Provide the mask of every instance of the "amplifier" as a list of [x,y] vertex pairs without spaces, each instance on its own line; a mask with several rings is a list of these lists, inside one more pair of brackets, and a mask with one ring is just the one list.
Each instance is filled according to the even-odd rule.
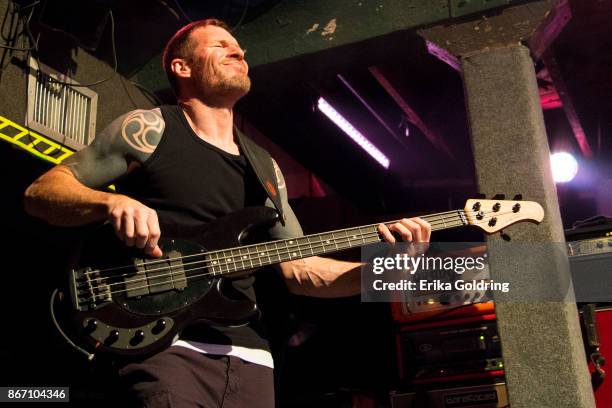
[[576,259],[587,256],[604,255],[612,255],[612,233],[610,236],[598,238],[587,239],[575,241],[568,241],[568,256],[572,259]]
[[420,392],[394,392],[390,393],[391,408],[505,408],[510,406],[507,389],[504,382],[497,383],[430,390],[424,395]]
[[429,408],[495,408],[510,407],[509,402],[508,395],[505,383],[495,383],[495,384],[455,388],[434,390],[428,392],[429,396]]
[[503,375],[503,362],[501,354],[501,345],[496,322],[492,320],[486,321],[466,322],[457,320],[448,322],[446,326],[429,328],[422,330],[405,329],[398,334],[398,358],[400,370],[400,377],[411,384],[420,384],[476,378],[490,377]]
[[[495,312],[492,300],[492,293],[476,289],[452,290],[423,290],[407,291],[399,295],[396,302],[391,303],[392,316],[395,321],[402,323],[412,323],[427,319],[438,317],[445,319],[450,319],[465,316],[481,315]],[[461,276],[453,271],[432,271],[427,273],[430,278],[435,274],[435,278],[443,282],[450,282],[454,286],[453,282],[459,279],[467,281],[490,281],[490,273],[487,263],[482,270],[476,269],[466,270]],[[476,257],[486,255],[486,245],[480,245],[459,251],[453,251],[452,256],[465,256]]]
[[417,394],[413,392],[391,392],[390,396],[391,408],[416,408],[423,405],[421,403],[416,401]]
[[598,218],[601,223],[596,225],[567,229],[564,232],[565,237],[567,242],[574,241],[578,241],[596,238],[612,237],[612,224],[608,223],[606,217],[593,217]]
[[570,266],[576,301],[584,303],[612,302],[612,232],[605,232],[604,237],[594,237],[567,242]]
[[[612,229],[610,225],[571,230],[566,230],[567,241],[567,250],[576,301],[582,303],[595,303],[612,302]],[[415,323],[424,319],[437,318],[448,320],[452,318],[481,315],[494,312],[494,305],[490,293],[474,290],[455,290],[449,291],[442,290],[422,292],[414,291],[400,295],[405,297],[391,304],[392,314],[394,320],[401,323]],[[490,276],[488,266],[481,270],[472,270],[459,278],[467,280],[488,280]],[[485,246],[471,248],[471,256],[485,254]],[[438,277],[444,281],[450,281],[457,276],[451,270],[447,276]]]

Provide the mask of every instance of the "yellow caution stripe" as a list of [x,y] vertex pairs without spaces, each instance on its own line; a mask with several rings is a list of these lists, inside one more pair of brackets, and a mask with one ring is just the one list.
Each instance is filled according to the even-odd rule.
[[[0,138],[27,151],[37,157],[55,164],[59,164],[65,159],[75,153],[74,150],[68,148],[52,140],[27,129],[12,121],[0,115]],[[114,184],[108,187],[115,191]]]
[[56,142],[31,131],[4,117],[0,116],[0,138],[19,147],[44,160],[57,164],[61,163],[65,159],[74,153],[74,151]]

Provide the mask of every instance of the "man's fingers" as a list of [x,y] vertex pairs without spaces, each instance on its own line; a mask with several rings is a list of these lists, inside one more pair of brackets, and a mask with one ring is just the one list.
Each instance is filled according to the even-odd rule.
[[140,214],[136,215],[134,222],[135,226],[134,236],[135,240],[135,245],[139,248],[144,248],[149,238],[149,229],[146,218],[144,218],[148,215],[140,213]]
[[412,237],[411,242],[417,243],[415,242],[421,242],[422,236],[423,235],[420,229],[420,225],[409,219],[403,218],[405,219],[400,220],[400,224],[407,228],[407,229],[411,231],[411,232]]
[[134,219],[132,215],[126,212],[124,212],[122,216],[121,227],[124,242],[128,246],[134,246],[135,238],[135,230]]
[[158,243],[161,233],[156,213],[152,212],[148,219],[148,229],[149,233],[148,240],[145,247],[145,252],[150,255],[155,256],[155,253],[159,252],[159,256],[161,256],[161,250],[158,246]]
[[124,235],[122,227],[122,218],[121,214],[120,214],[116,216],[113,214],[111,221],[112,224],[116,234],[122,242],[123,240],[124,242]]
[[414,222],[420,225],[422,234],[422,241],[420,242],[428,242],[430,241],[431,233],[431,225],[426,221],[421,218],[416,217],[411,219]]
[[408,242],[412,242],[415,235],[414,231],[408,225],[404,223],[404,220],[403,220],[399,222],[391,225],[390,229],[396,232],[401,236],[402,240]]
[[118,237],[128,246],[136,246],[143,249],[148,254],[157,257],[163,255],[158,243],[161,234],[157,214],[155,211],[139,202],[126,196],[116,195],[112,204],[108,217],[113,226]]
[[418,246],[410,245],[405,250],[409,256],[415,256],[421,253],[426,253],[431,233],[431,227],[429,223],[417,217],[409,219],[405,218],[388,226],[381,224],[378,225],[378,231],[386,242],[394,244],[397,241],[393,234],[394,232],[400,235],[403,241],[422,244]]
[[164,254],[159,246],[155,246],[151,251],[146,252],[147,254],[152,256],[153,257],[158,258],[162,256]]
[[383,236],[384,240],[392,244],[396,242],[395,238],[387,226],[382,223],[378,225],[378,229],[379,233]]

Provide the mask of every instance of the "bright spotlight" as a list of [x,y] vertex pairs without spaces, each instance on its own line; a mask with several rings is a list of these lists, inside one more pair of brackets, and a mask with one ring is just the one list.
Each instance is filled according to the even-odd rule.
[[560,183],[564,183],[573,180],[577,173],[578,169],[578,164],[575,158],[570,154],[566,152],[559,152],[551,155],[551,162],[553,178],[555,182]]

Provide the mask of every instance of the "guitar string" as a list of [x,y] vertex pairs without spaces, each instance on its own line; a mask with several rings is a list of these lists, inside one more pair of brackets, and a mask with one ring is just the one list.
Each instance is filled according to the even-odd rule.
[[[263,246],[275,244],[275,249],[269,250],[265,249],[263,253],[274,251],[278,252],[278,242],[284,242],[286,247],[281,249],[291,251],[287,243],[291,241],[304,241],[304,238],[313,237],[310,235],[304,237],[300,237],[293,239],[288,239],[240,247],[195,254],[176,258],[171,258],[160,261],[147,262],[147,266],[151,265],[164,264],[175,260],[179,260],[201,256],[208,256],[210,259],[212,254],[217,254],[216,258],[203,261],[197,261],[190,263],[183,263],[183,265],[205,262],[214,262],[223,261],[238,256],[246,255],[250,256],[254,255],[258,256],[262,251],[257,250],[256,246]],[[324,243],[321,239],[315,243],[323,245],[335,245],[337,240],[351,239],[360,240],[360,238],[350,238],[348,235],[348,230],[338,230],[345,232],[345,235],[340,237],[333,237]],[[450,223],[445,220],[439,220],[430,224],[435,231],[442,223],[443,227],[438,229],[446,228]],[[313,244],[310,241],[297,244],[299,245],[291,244],[293,249],[299,251],[305,247],[309,248]],[[112,268],[87,272],[85,274],[101,273],[126,268],[124,267]],[[238,250],[238,255],[218,256],[222,252],[234,251]],[[157,269],[150,269],[146,272],[155,272],[172,268],[165,266]],[[360,229],[373,228],[379,224],[374,224],[364,227],[356,227],[355,229]],[[118,278],[132,275],[132,272],[127,274],[113,276],[113,278]],[[88,280],[91,282],[106,279],[103,277]],[[450,225],[452,227],[464,225],[463,218],[460,224]],[[378,230],[368,232],[365,234],[378,234]],[[255,252],[251,253],[249,248],[256,248]],[[363,236],[365,233],[360,233],[357,237]],[[245,254],[239,252],[244,250],[248,252]],[[134,268],[133,263],[128,267]],[[456,216],[451,218],[455,219],[460,217]],[[314,234],[318,236],[324,234]]]
[[[469,214],[463,210],[455,210],[439,214],[447,214],[449,215],[435,219],[429,218],[438,215],[438,213],[431,216],[424,216],[424,218],[431,219],[430,224],[434,223],[438,224],[447,220],[455,219],[467,214]],[[332,231],[324,233],[319,233],[301,237],[294,238],[294,240],[298,240],[310,237],[343,232],[354,229],[363,229],[371,227],[377,227],[380,223]],[[147,265],[163,264],[167,262],[178,261],[197,256],[203,255],[201,254],[196,254],[156,260],[151,260],[147,261]],[[226,249],[207,252],[207,254],[219,253],[225,251],[235,250],[239,248],[246,249],[263,245],[270,245],[275,242],[284,241],[288,241],[291,239],[283,239],[285,240],[273,241],[261,243]],[[86,275],[113,271],[123,269],[134,268],[133,264],[91,271],[83,273]],[[400,220],[383,223],[386,225],[390,225]],[[483,216],[485,215],[495,211],[489,211],[487,212],[483,212]],[[472,211],[472,215],[479,213]],[[497,212],[498,215],[507,214]],[[476,222],[471,225],[478,225]]]
[[[200,261],[196,261],[187,263],[183,263],[182,266],[186,266],[198,264],[203,264],[210,263],[213,265],[207,265],[214,267],[216,266],[215,262],[226,260],[230,260],[233,258],[238,258],[239,260],[231,262],[233,268],[238,262],[242,262],[243,266],[247,262],[252,262],[252,258],[247,261],[240,260],[240,256],[245,255],[257,255],[257,258],[262,258],[261,255],[254,253],[240,254],[236,255],[223,257],[215,259],[205,259]],[[347,235],[330,240],[326,240],[325,244],[321,241],[315,243],[317,247],[321,246],[324,248],[328,245],[335,245],[337,250],[337,243],[343,244],[347,242],[350,244],[350,240],[360,241],[363,239],[359,238],[352,238]],[[286,255],[296,251],[296,250],[289,250],[289,248],[277,248],[265,252],[263,253],[267,253],[264,257],[270,259],[270,256],[277,256]],[[117,275],[110,277],[105,277],[90,279],[89,282],[96,281],[101,281],[109,279],[115,279],[127,276],[131,276],[133,274],[124,274],[122,275]],[[115,285],[127,283],[131,283],[139,281],[143,281],[148,279],[147,277],[143,277],[129,280],[130,281],[112,283],[107,285]],[[313,244],[309,243],[298,244],[297,252],[301,252],[302,249],[308,249],[309,246],[312,250]],[[161,267],[163,268],[152,269],[145,272],[151,272],[172,271],[172,267]],[[463,221],[456,221],[456,223],[452,225],[445,223],[445,227],[447,226],[454,227],[458,226],[465,225]],[[379,236],[378,231],[374,231],[366,234],[362,234],[362,238],[367,235],[372,236]],[[221,264],[217,266],[220,268],[224,266],[227,267],[230,265],[229,263]],[[203,253],[201,254],[191,255],[193,256],[206,256],[210,253]],[[342,248],[343,249],[347,249],[358,246],[364,245],[361,242],[360,245],[350,246],[352,247]],[[432,224],[432,229],[435,229],[438,225],[437,223]],[[480,224],[488,221],[483,219],[483,220],[479,222],[473,224]],[[94,287],[90,287],[87,289],[97,289],[101,286],[95,286]],[[259,267],[264,264],[260,260],[260,264],[256,266]],[[167,275],[159,275],[154,278],[166,276]],[[172,273],[170,275],[176,274],[180,274],[182,272]],[[229,249],[222,251],[231,251]],[[505,213],[496,213],[499,214],[507,214]],[[378,242],[382,241],[378,238]],[[81,285],[88,285],[85,283]],[[279,261],[275,263],[282,262],[282,261]],[[251,269],[249,268],[243,268],[246,269]],[[330,243],[326,242],[330,241]]]
[[[83,300],[85,301],[95,300],[96,297],[102,297],[108,295],[127,291],[131,290],[135,290],[153,287],[153,286],[166,285],[175,282],[177,282],[204,276],[234,273],[238,272],[241,270],[247,270],[252,268],[247,266],[246,268],[233,271],[229,271],[229,266],[227,263],[228,271],[225,272],[221,271],[219,273],[215,272],[207,272],[202,274],[187,276],[183,278],[173,279],[172,276],[179,275],[192,271],[205,269],[208,267],[198,267],[184,270],[180,272],[172,272],[168,274],[156,276],[152,278],[158,278],[170,276],[170,280],[165,281],[134,288],[118,290],[116,291],[110,291],[98,294],[94,294],[93,298],[87,298]],[[380,242],[380,236],[377,234],[372,234],[372,238],[376,237],[376,240],[371,243]],[[148,280],[148,278],[140,278],[135,280],[129,280],[128,282],[132,283],[137,281]],[[242,262],[244,267],[245,261],[232,262],[232,268],[235,268],[237,263]],[[263,266],[267,262],[262,262],[259,266],[252,265],[253,268]],[[206,261],[192,262],[191,264],[206,263]],[[110,286],[116,284],[123,284],[126,282],[115,282],[117,283],[107,285]],[[453,226],[459,226],[464,225],[462,221]],[[282,262],[280,259],[279,261],[267,263],[272,264]],[[486,222],[483,219],[480,223]],[[98,289],[100,285],[95,288]]]

